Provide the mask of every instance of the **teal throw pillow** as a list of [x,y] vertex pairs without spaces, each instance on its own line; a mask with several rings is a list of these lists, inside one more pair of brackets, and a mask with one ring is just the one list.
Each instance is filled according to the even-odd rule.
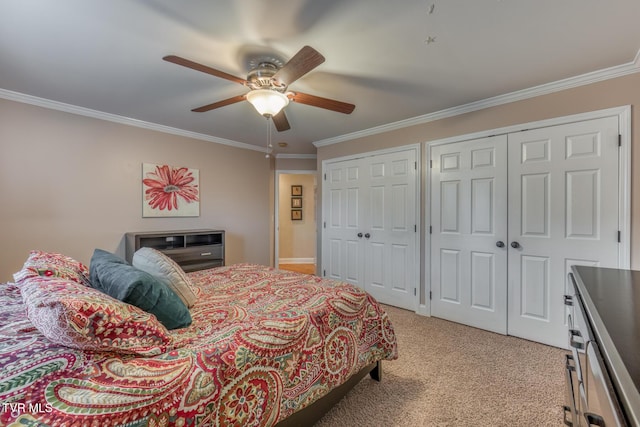
[[152,314],[168,329],[173,329],[185,327],[191,324],[192,320],[189,310],[178,296],[169,287],[166,283],[145,272],[134,267],[121,258],[107,251],[96,248],[90,262],[90,278],[91,286],[119,300],[135,306]]

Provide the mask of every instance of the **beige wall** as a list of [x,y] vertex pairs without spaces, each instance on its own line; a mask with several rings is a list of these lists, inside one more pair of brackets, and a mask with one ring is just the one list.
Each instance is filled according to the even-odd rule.
[[303,170],[316,171],[316,158],[309,159],[289,158],[276,158],[276,170]]
[[[13,272],[19,270],[31,249],[62,252],[88,264],[94,248],[102,248],[124,256],[124,233],[130,231],[206,228],[226,229],[226,263],[249,262],[269,264],[271,258],[274,161],[265,159],[264,153],[227,146],[71,114],[6,100],[0,100],[0,228],[4,244],[0,258],[0,282],[10,280]],[[143,162],[199,168],[201,193],[200,216],[196,218],[141,218],[141,166]]]
[[[631,211],[631,265],[633,269],[640,269],[640,185],[635,185],[640,179],[640,135],[637,131],[640,121],[640,72],[631,75],[566,90],[525,100],[485,109],[406,128],[318,148],[317,170],[322,172],[322,164],[324,160],[387,148],[430,141],[513,125],[626,105],[632,105],[632,143],[631,152],[632,158]],[[319,205],[322,192],[320,187],[318,193]],[[422,212],[423,221],[426,213]]]
[[[316,185],[316,174],[292,174],[280,173],[279,179],[279,258],[315,258],[316,246],[315,195]],[[291,185],[303,185],[302,205],[303,220],[291,220]]]
[[[227,229],[227,262],[254,262],[269,264],[273,262],[273,174],[275,169],[320,170],[323,160],[392,147],[428,141],[512,125],[625,105],[632,105],[632,268],[640,270],[640,186],[633,185],[640,179],[640,136],[635,130],[640,121],[640,73],[393,131],[319,148],[317,162],[305,159],[288,159],[266,160],[263,153],[226,146],[85,117],[6,100],[0,100],[0,227],[5,245],[0,258],[0,281],[10,280],[11,274],[20,268],[30,249],[40,249],[65,253],[87,263],[94,248],[99,247],[124,255],[123,234],[128,231],[204,228],[213,227]],[[141,218],[141,166],[143,162],[162,163],[199,169],[202,197],[200,218]],[[320,206],[321,180],[316,197]]]

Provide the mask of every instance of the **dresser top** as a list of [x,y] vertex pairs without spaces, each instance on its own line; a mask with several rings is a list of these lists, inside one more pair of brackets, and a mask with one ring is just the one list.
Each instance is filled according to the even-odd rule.
[[186,230],[168,230],[148,231],[132,232],[128,232],[125,234],[130,235],[146,236],[153,235],[163,236],[174,235],[187,235],[196,234],[217,233],[221,233],[225,231],[221,229],[188,229]]
[[631,404],[636,416],[640,416],[640,347],[640,271],[581,266],[573,266],[576,279],[576,283],[595,336],[613,380],[623,401],[627,400],[626,404]]

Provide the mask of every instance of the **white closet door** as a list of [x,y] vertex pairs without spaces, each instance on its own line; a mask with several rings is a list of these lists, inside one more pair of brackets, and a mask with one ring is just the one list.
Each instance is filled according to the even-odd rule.
[[366,173],[364,173],[360,159],[330,163],[325,170],[326,178],[324,184],[323,204],[324,208],[323,249],[323,268],[325,276],[333,279],[345,281],[364,289],[362,259],[363,255],[362,238],[357,235],[363,230],[363,194],[366,190]]
[[[432,147],[431,214],[431,267],[432,315],[439,317],[560,347],[566,347],[565,312],[562,295],[568,290],[567,276],[572,265],[590,265],[616,268],[619,264],[618,220],[619,193],[618,117],[609,117],[513,133],[505,136],[487,138]],[[502,241],[507,245],[501,250],[495,246],[496,241]],[[492,167],[477,168],[483,161]]]
[[364,289],[380,301],[395,306],[415,310],[415,291],[418,281],[416,274],[416,248],[417,240],[416,195],[417,175],[415,150],[405,151],[374,156],[366,158],[366,171],[368,175],[368,195],[364,209],[367,213],[363,231],[364,257],[363,261],[365,285]]
[[323,272],[326,277],[351,283],[368,292],[380,302],[415,311],[417,304],[416,292],[419,283],[417,262],[418,258],[417,207],[417,149],[410,149],[349,160],[333,162],[324,166],[325,179],[323,189],[323,215],[322,258]]
[[509,287],[508,334],[560,347],[566,347],[566,330],[564,323],[563,295],[566,291],[566,280],[571,265],[596,265],[606,267],[618,267],[618,237],[618,119],[611,117],[509,134]]
[[431,149],[432,166],[431,253],[431,288],[432,292],[431,315],[505,334],[507,325],[507,174],[507,138],[503,135],[458,143],[435,146]]

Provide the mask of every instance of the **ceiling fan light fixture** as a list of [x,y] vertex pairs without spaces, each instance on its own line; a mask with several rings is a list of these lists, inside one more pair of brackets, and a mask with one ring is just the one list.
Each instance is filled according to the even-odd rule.
[[276,116],[282,109],[288,105],[289,101],[288,97],[284,93],[269,89],[255,89],[246,94],[246,98],[262,116]]

